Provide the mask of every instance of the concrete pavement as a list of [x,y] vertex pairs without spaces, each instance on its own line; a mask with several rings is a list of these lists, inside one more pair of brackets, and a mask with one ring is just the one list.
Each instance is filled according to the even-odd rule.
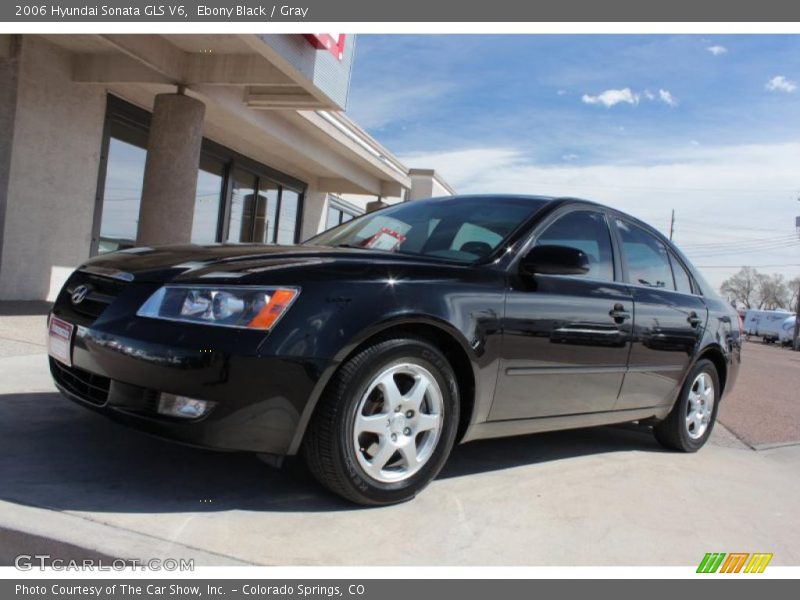
[[709,551],[773,551],[775,565],[800,565],[800,528],[794,515],[800,499],[800,445],[753,452],[721,427],[698,455],[663,452],[648,433],[632,427],[609,427],[478,442],[458,447],[440,477],[414,501],[399,506],[375,509],[356,508],[321,490],[300,465],[291,464],[279,471],[266,467],[251,456],[208,452],[172,444],[120,427],[61,398],[52,389],[42,351],[0,359],[0,526],[121,558],[194,557],[197,564],[494,565],[694,565]]

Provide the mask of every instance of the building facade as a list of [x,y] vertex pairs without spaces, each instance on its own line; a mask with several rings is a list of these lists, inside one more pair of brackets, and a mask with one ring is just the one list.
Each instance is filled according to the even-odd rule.
[[277,35],[0,35],[0,299],[51,300],[71,270],[92,255],[138,245],[178,243],[295,243],[361,214],[370,207],[453,192],[433,171],[409,169],[344,114],[353,62],[355,36],[331,36]]

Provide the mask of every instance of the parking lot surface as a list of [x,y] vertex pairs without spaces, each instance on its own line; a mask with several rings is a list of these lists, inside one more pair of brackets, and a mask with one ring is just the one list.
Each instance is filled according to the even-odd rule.
[[[199,564],[492,565],[695,565],[708,551],[773,551],[775,565],[800,565],[800,530],[795,515],[800,495],[800,445],[787,445],[756,451],[741,442],[749,433],[717,427],[710,444],[694,456],[663,451],[646,431],[632,426],[598,428],[478,442],[457,447],[441,476],[412,503],[370,510],[352,506],[323,491],[296,462],[274,471],[249,455],[217,453],[175,445],[120,427],[61,398],[50,383],[41,336],[42,316],[22,315],[0,317],[0,347],[12,333],[25,351],[0,354],[0,558],[42,547],[41,537],[54,540],[52,548],[126,558],[191,557]],[[723,414],[730,423],[745,422],[732,403]],[[750,404],[763,401],[753,388]],[[777,363],[766,359],[762,370]]]
[[756,340],[744,344],[744,358],[738,382],[732,394],[726,397],[720,407],[720,420],[741,439],[751,446],[758,448],[800,442],[800,353],[773,344],[768,345]]

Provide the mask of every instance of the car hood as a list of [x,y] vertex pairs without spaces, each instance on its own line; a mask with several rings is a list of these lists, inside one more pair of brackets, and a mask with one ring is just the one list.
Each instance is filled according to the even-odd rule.
[[183,245],[134,248],[95,257],[84,264],[81,268],[89,268],[97,272],[136,281],[161,283],[172,281],[214,280],[221,281],[228,280],[241,282],[248,276],[270,271],[343,260],[347,261],[441,263],[436,259],[349,248],[336,248],[307,245],[286,246],[253,244],[216,244],[212,245]]

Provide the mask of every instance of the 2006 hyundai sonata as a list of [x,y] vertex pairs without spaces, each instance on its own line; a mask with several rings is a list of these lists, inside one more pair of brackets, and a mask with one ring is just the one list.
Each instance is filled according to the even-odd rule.
[[734,386],[740,360],[740,334],[736,312],[716,295],[683,255],[657,231],[618,211],[582,200],[511,196],[469,196],[404,203],[349,221],[298,246],[226,245],[137,248],[92,258],[72,274],[56,301],[49,320],[50,369],[60,391],[70,399],[128,425],[167,438],[204,447],[252,452],[277,457],[302,453],[315,477],[333,492],[361,504],[386,504],[409,500],[439,473],[455,442],[630,421],[652,423],[656,439],[666,447],[687,452],[698,450],[710,436],[721,398]]

